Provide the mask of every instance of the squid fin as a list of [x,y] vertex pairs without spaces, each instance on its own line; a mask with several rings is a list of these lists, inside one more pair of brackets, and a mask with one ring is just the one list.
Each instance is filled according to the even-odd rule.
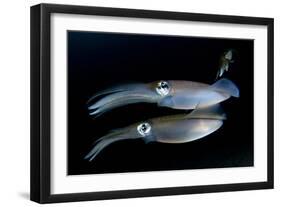
[[188,118],[192,118],[207,119],[217,119],[224,120],[226,119],[226,115],[223,110],[219,104],[216,104],[208,107],[204,107],[200,108],[198,103],[198,107],[192,111],[192,112],[187,115]]
[[239,97],[239,90],[237,86],[231,81],[227,79],[223,78],[219,80],[212,85],[210,86],[213,88],[218,91],[221,91],[229,94],[234,97]]

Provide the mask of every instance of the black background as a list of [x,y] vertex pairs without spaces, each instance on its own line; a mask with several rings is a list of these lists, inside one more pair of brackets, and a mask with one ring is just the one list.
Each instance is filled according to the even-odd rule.
[[[78,174],[109,173],[167,170],[211,168],[252,166],[254,162],[253,149],[253,40],[204,38],[199,38],[175,36],[90,32],[68,31],[68,151],[68,175]],[[99,91],[120,83],[137,82],[150,82],[158,80],[186,80],[202,82],[210,84],[214,83],[219,64],[219,58],[227,49],[234,49],[234,62],[224,76],[232,80],[240,88],[240,99],[231,98],[221,104],[227,115],[227,119],[219,130],[204,138],[189,143],[181,144],[145,143],[141,140],[132,140],[116,142],[106,148],[91,162],[83,159],[93,146],[93,142],[113,129],[127,126],[127,125],[154,117],[171,114],[180,113],[179,111],[158,107],[154,104],[135,104],[115,109],[95,119],[91,118],[88,114],[86,103],[90,97]]]

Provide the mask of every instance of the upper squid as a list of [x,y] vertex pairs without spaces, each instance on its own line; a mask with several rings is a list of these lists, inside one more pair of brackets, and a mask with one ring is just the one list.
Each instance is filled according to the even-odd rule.
[[88,103],[89,104],[88,108],[90,111],[90,115],[98,116],[103,113],[115,108],[129,104],[144,102],[151,103],[157,103],[158,105],[175,109],[182,109],[186,110],[210,106],[221,102],[231,97],[239,97],[239,90],[233,82],[227,79],[223,78],[211,85],[203,83],[190,81],[178,80],[157,81],[155,82],[144,84],[141,83],[122,85],[103,91],[93,96]]

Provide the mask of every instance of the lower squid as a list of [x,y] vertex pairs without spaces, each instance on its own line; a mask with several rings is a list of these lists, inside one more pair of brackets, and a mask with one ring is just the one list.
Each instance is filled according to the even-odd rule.
[[136,139],[141,139],[145,141],[145,143],[152,142],[169,143],[173,144],[190,142],[198,139],[203,138],[219,129],[223,124],[223,122],[227,117],[218,104],[208,107],[204,107],[196,109],[189,113],[159,117],[150,119],[142,122],[136,123],[126,127],[112,131],[106,135],[98,139],[95,143],[93,147],[90,151],[85,157],[86,160],[92,161],[104,148],[113,143],[119,141],[123,140]]

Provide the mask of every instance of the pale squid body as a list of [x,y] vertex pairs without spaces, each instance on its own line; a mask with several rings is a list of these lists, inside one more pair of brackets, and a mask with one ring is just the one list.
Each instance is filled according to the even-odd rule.
[[159,81],[146,84],[131,84],[123,85],[100,92],[91,98],[88,103],[89,105],[90,115],[98,116],[105,112],[106,112],[115,108],[130,104],[143,102],[150,103],[155,103],[159,106],[167,107],[175,109],[179,109],[188,110],[197,108],[206,107],[216,104],[226,100],[232,96],[235,97],[239,97],[239,90],[235,84],[231,81],[223,78],[211,85],[203,83],[190,81],[178,80]]
[[121,129],[115,130],[108,134],[102,137],[96,141],[94,146],[90,152],[85,156],[85,159],[92,160],[106,147],[112,143],[117,141],[129,139],[143,139],[147,143],[152,141],[164,143],[184,143],[189,142],[205,137],[219,129],[222,125],[224,120],[226,119],[225,115],[221,109],[218,105],[216,105],[206,108],[195,109],[191,113],[187,114],[183,114],[160,117],[151,119],[143,122],[137,123],[127,127]]

